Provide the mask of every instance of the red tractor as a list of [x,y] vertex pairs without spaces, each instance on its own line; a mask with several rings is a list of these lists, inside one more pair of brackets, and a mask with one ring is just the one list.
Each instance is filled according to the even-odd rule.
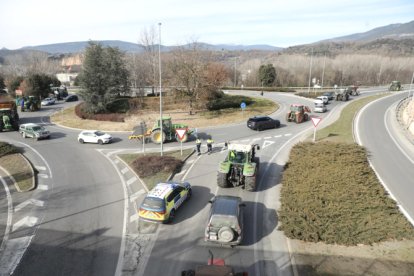
[[310,115],[306,114],[311,112],[310,107],[299,104],[292,104],[290,107],[290,111],[287,113],[286,118],[287,121],[290,122],[292,121],[297,123],[301,123],[309,120],[309,116]]

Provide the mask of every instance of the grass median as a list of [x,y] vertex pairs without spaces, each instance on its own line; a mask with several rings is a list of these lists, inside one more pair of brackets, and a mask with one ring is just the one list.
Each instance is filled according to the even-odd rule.
[[[179,172],[183,163],[181,163],[195,150],[191,149],[183,149],[182,156],[180,150],[176,151],[167,151],[163,153],[163,158],[161,158],[160,153],[154,153],[122,154],[118,155],[123,161],[129,165],[145,184],[149,191],[159,182],[167,181],[171,174]],[[141,158],[146,158],[143,162],[139,162]]]
[[279,213],[281,228],[289,238],[307,241],[346,245],[367,244],[390,240],[414,239],[414,229],[404,216],[400,212],[396,204],[388,195],[368,163],[368,158],[366,150],[353,142],[352,128],[353,120],[357,112],[368,103],[386,95],[376,95],[354,101],[344,108],[337,122],[317,132],[319,142],[315,143],[307,142],[297,144],[292,149],[282,180],[281,200],[282,204]]
[[33,189],[35,185],[33,178],[33,170],[29,162],[19,153],[19,149],[9,144],[4,142],[0,142],[0,166],[4,168],[10,175],[15,182],[16,187],[19,191],[23,192],[28,191]]

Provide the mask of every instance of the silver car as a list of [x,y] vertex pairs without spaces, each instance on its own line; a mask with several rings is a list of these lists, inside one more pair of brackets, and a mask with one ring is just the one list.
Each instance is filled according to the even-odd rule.
[[228,196],[215,196],[211,201],[210,199],[211,207],[208,222],[205,231],[205,241],[210,242],[233,246],[241,243],[243,236],[243,208],[245,205],[240,197]]

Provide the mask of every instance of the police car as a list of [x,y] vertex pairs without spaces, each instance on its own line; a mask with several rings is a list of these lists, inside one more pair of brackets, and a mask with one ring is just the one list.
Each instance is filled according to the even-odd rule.
[[168,181],[170,182],[161,183],[157,184],[147,195],[141,205],[138,214],[141,219],[149,221],[166,223],[171,221],[174,217],[176,211],[182,204],[182,203],[190,198],[192,193],[191,186],[188,182],[182,182]]

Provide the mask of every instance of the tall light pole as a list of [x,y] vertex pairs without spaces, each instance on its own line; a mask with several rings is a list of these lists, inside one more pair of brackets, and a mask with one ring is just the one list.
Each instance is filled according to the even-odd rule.
[[158,23],[159,29],[159,51],[158,55],[159,63],[159,81],[160,99],[160,133],[161,137],[160,150],[161,156],[163,156],[163,141],[164,135],[163,130],[162,111],[162,84],[161,79],[162,81],[161,74],[161,32],[161,23]]
[[234,60],[234,86],[235,88],[237,84],[236,69],[236,63],[237,57],[235,57]]
[[313,51],[313,47],[312,49],[310,63],[309,74],[309,78],[308,89],[308,93],[310,93],[311,78],[312,68]]

